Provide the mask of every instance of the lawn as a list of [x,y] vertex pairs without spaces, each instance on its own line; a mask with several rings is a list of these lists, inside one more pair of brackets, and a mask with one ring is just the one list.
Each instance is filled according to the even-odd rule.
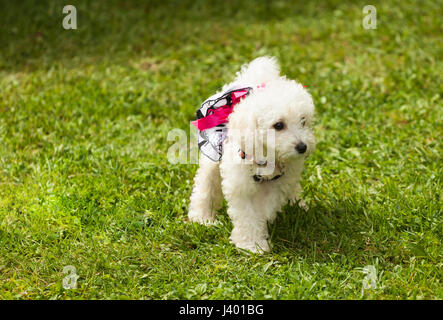
[[[222,1],[212,4],[208,1],[70,1],[77,9],[77,30],[63,30],[63,1],[0,1],[0,299],[443,299],[442,275],[442,153],[443,115],[441,74],[443,69],[442,34],[443,1],[373,1],[377,11],[377,29],[362,28],[364,1]],[[261,55],[274,55],[280,61],[283,73],[307,86],[317,107],[315,130],[318,143],[316,152],[308,159],[302,181],[309,212],[287,205],[270,228],[274,247],[271,253],[246,255],[228,242],[232,226],[225,209],[220,212],[218,225],[209,227],[185,222],[196,164],[171,164],[167,162],[168,132],[176,127],[187,131],[201,102],[230,80],[241,65]],[[78,277],[76,288],[64,289],[65,266],[74,266]],[[365,266],[375,267],[375,286],[366,286]]]

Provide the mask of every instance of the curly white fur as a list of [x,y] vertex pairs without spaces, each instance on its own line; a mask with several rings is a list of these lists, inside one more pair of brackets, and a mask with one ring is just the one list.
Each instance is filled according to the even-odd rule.
[[[280,75],[280,69],[275,57],[261,57],[242,67],[235,80],[223,87],[223,92],[230,87],[238,85],[256,88],[264,83],[264,87],[253,91],[241,102],[235,106],[234,111],[229,117],[227,138],[224,143],[224,153],[221,162],[213,162],[201,154],[199,168],[195,177],[195,183],[191,198],[188,216],[190,220],[202,223],[215,222],[216,210],[220,208],[224,196],[228,205],[228,213],[234,226],[230,239],[237,247],[255,252],[270,251],[270,246],[267,222],[273,222],[277,213],[288,200],[292,203],[298,202],[303,207],[304,203],[300,198],[301,190],[300,179],[305,158],[315,149],[315,140],[312,132],[311,125],[314,114],[314,105],[311,95],[298,83]],[[279,178],[272,181],[257,182],[253,178],[254,170],[260,169],[254,164],[239,163],[239,157],[237,139],[233,134],[239,130],[272,130],[277,122],[282,122],[285,127],[281,130],[275,130],[275,162],[275,170],[269,177],[275,176],[275,172],[285,173]],[[307,148],[305,152],[295,149],[300,143],[305,144]]]

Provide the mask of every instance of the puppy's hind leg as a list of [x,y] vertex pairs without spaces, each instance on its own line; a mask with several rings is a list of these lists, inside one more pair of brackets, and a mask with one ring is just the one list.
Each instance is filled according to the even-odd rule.
[[223,196],[221,188],[221,180],[219,167],[219,163],[212,161],[201,154],[200,161],[200,166],[194,179],[194,185],[190,201],[188,217],[190,221],[205,224],[215,222],[216,210],[220,208],[223,200]]

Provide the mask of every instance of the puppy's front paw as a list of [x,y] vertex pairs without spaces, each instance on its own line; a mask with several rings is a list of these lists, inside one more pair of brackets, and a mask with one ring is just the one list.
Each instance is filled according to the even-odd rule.
[[298,200],[295,198],[289,200],[289,203],[291,206],[297,204],[298,202],[298,206],[304,210],[304,211],[308,211],[309,209],[309,207],[303,199]]
[[210,214],[206,214],[194,211],[190,211],[188,214],[188,218],[190,222],[197,222],[204,225],[212,225],[216,223],[218,221]]
[[299,207],[303,209],[304,211],[308,211],[309,209],[309,207],[303,199],[300,199],[298,203]]
[[253,253],[257,253],[262,254],[271,250],[271,247],[267,239],[261,239],[263,240],[259,240],[247,242],[239,242],[237,243],[233,242],[237,248],[247,250]]

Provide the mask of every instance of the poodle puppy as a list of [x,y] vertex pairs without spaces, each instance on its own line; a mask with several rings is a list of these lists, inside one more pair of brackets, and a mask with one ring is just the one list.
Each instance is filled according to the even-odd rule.
[[[229,240],[238,247],[253,252],[262,252],[269,251],[271,247],[267,224],[273,222],[277,213],[285,204],[298,202],[301,207],[307,208],[300,196],[302,191],[300,181],[304,160],[315,150],[315,140],[311,126],[314,114],[314,105],[312,97],[302,85],[281,75],[279,65],[274,57],[260,57],[243,66],[232,83],[225,85],[221,91],[204,102],[197,114],[201,125],[200,130],[199,145],[202,150],[191,196],[188,216],[190,221],[206,224],[215,223],[216,212],[222,204],[224,196],[228,207],[227,212],[234,226]],[[220,108],[217,117],[211,115]],[[212,128],[214,119],[218,121]]]

